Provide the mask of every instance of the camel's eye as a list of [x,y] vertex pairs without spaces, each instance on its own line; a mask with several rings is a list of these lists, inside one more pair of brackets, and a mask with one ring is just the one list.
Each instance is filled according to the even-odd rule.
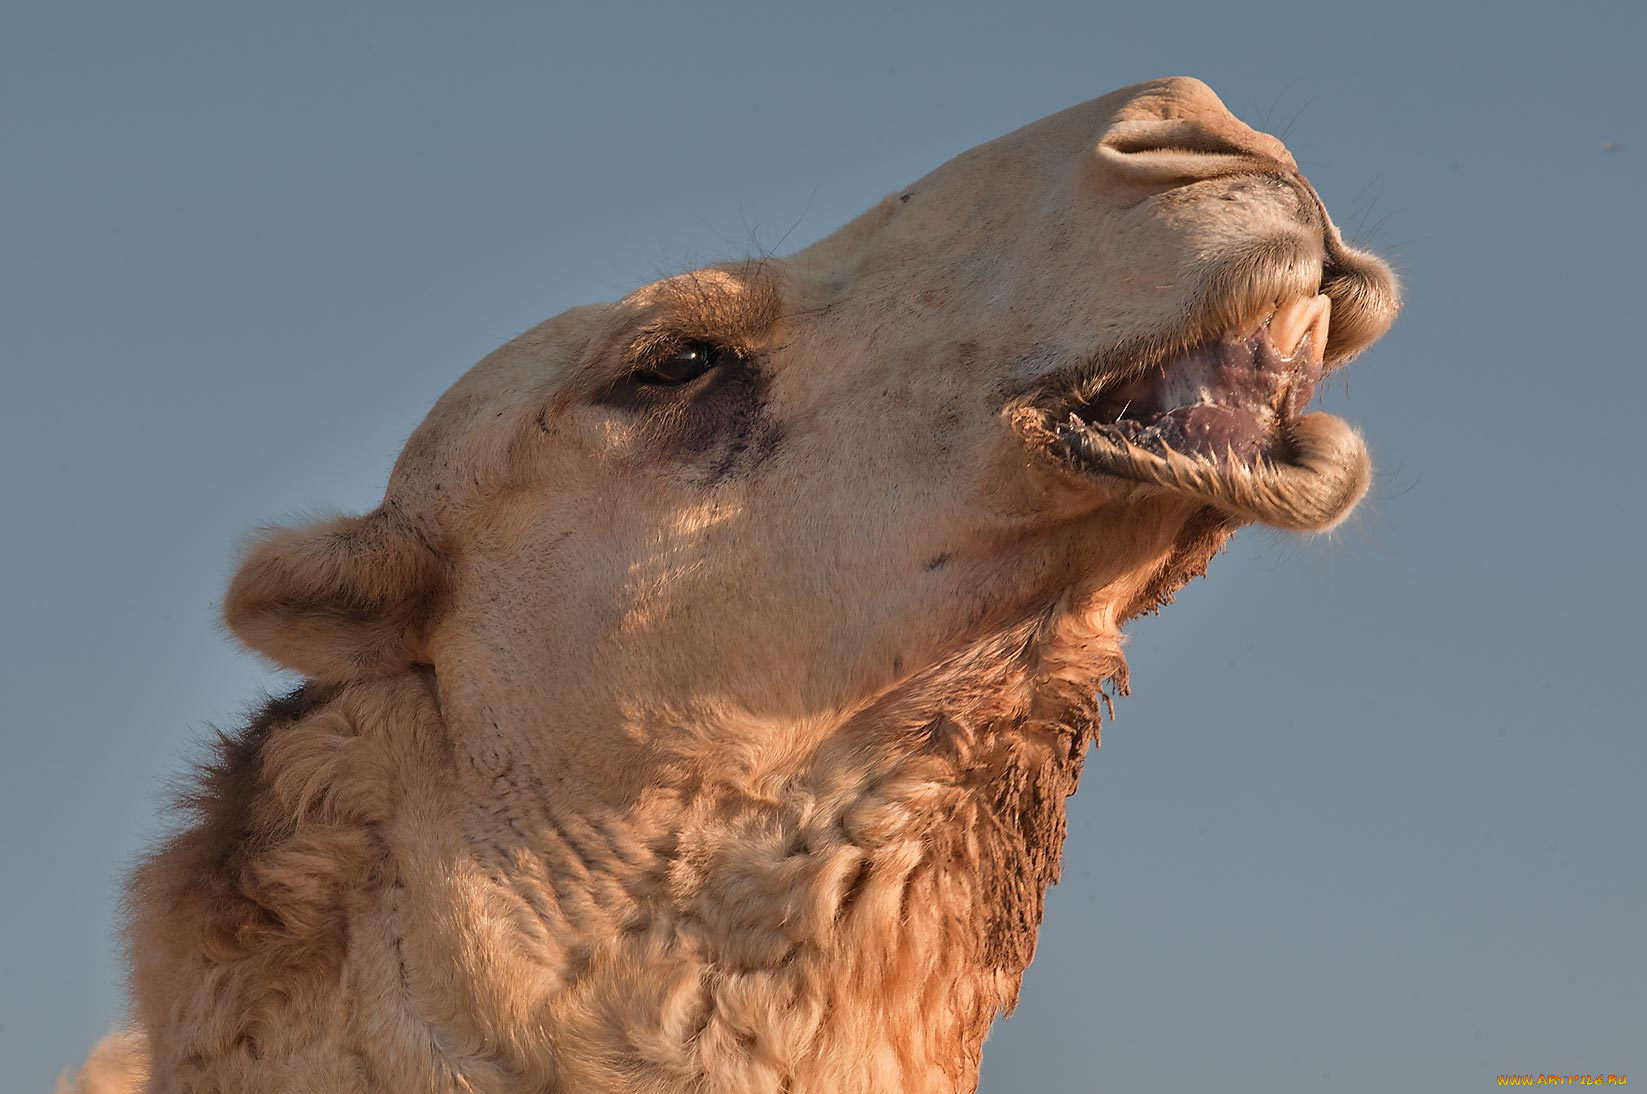
[[637,370],[632,378],[638,383],[656,386],[675,386],[689,383],[712,369],[733,359],[736,355],[726,348],[702,341],[691,341],[680,345],[666,356]]

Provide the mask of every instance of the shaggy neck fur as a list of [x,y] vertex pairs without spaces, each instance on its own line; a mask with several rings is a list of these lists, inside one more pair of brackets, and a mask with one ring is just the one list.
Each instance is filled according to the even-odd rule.
[[[432,673],[327,688],[311,684],[269,706],[242,735],[225,737],[189,804],[195,821],[143,866],[133,884],[130,940],[140,1022],[149,1031],[157,1092],[226,1089],[364,1091],[956,1091],[975,1087],[982,1041],[995,1015],[1013,1008],[1065,839],[1064,799],[1075,790],[1104,679],[1125,690],[1117,621],[1051,610],[960,654],[873,702],[780,771],[667,763],[644,799],[608,813],[559,806],[557,787],[487,744],[453,738]],[[1127,614],[1152,606],[1200,569],[1228,532],[1212,523],[1192,530]]]
[[[867,709],[778,786],[702,780],[662,788],[628,817],[567,816],[556,809],[553,787],[518,785],[511,764],[485,763],[447,738],[433,681],[423,675],[330,691],[309,687],[271,705],[242,737],[226,739],[193,804],[199,818],[141,871],[132,943],[145,1026],[157,1035],[150,1052],[174,1090],[218,1088],[285,1075],[295,1088],[323,1080],[328,1089],[955,1090],[975,1084],[980,1045],[993,1015],[1012,1006],[1064,840],[1064,798],[1073,791],[1096,715],[1054,678],[1033,679],[1036,626],[1026,626]],[[378,1073],[345,1074],[344,1061],[370,1062]]]
[[1171,555],[1105,610],[1064,601],[902,683],[777,765],[661,761],[644,794],[620,808],[569,807],[576,776],[536,773],[490,736],[454,733],[432,671],[338,686],[309,685],[269,706],[242,734],[225,737],[187,804],[194,819],[134,876],[129,940],[139,1022],[148,1032],[155,1093],[228,1089],[366,1091],[962,1091],[975,1088],[982,1042],[995,1015],[1013,1008],[1065,839],[1064,800],[1076,787],[1105,679],[1125,691],[1119,622],[1170,598],[1228,538],[1229,522],[1206,513],[1185,526]]

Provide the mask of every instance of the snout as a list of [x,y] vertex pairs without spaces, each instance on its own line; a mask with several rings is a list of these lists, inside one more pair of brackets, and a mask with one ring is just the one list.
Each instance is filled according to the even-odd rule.
[[1332,337],[1323,350],[1327,368],[1347,362],[1388,330],[1400,307],[1400,285],[1386,262],[1346,244],[1321,199],[1279,139],[1251,128],[1234,116],[1207,85],[1190,77],[1174,77],[1133,86],[1112,95],[1114,110],[1096,138],[1083,173],[1088,195],[1109,208],[1147,216],[1154,229],[1166,228],[1182,239],[1181,253],[1163,258],[1180,262],[1180,277],[1200,275],[1185,334],[1187,342],[1236,328],[1251,328],[1288,301],[1324,293],[1332,302]]
[[1125,478],[1209,503],[1239,518],[1297,530],[1325,530],[1345,518],[1368,488],[1372,463],[1354,428],[1328,414],[1302,413],[1321,375],[1356,355],[1389,329],[1399,307],[1399,283],[1385,262],[1346,244],[1315,190],[1278,140],[1242,124],[1200,80],[1173,78],[1125,89],[1105,101],[1110,113],[1082,157],[1076,206],[1097,235],[1098,272],[1109,298],[1126,302],[1132,331],[1071,374],[1056,376],[1012,419],[1026,441],[1077,474]]

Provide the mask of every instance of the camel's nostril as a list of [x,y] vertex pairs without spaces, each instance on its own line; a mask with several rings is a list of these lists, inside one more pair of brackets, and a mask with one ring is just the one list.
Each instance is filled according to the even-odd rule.
[[1112,184],[1153,187],[1172,186],[1231,174],[1296,170],[1296,164],[1278,139],[1252,129],[1235,117],[1203,82],[1181,76],[1135,86],[1100,134],[1095,151],[1100,177]]
[[1094,151],[1099,184],[1129,188],[1169,188],[1225,176],[1286,171],[1292,169],[1257,134],[1249,130],[1208,124],[1196,119],[1124,120],[1113,123],[1100,139]]
[[1118,123],[1102,142],[1116,152],[1126,155],[1149,153],[1192,155],[1199,154],[1242,156],[1251,154],[1248,150],[1214,132],[1210,132],[1192,122],[1169,121],[1165,122],[1136,122]]

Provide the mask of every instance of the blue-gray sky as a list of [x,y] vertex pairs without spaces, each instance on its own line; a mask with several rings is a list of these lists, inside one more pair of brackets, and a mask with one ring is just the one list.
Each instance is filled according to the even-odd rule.
[[1337,536],[1305,541],[1252,530],[1132,642],[1133,687],[1074,801],[1066,865],[1018,1011],[986,1048],[985,1090],[1482,1090],[1506,1072],[1647,1074],[1647,731],[1643,579],[1643,254],[1647,254],[1647,21],[1642,4],[1133,4],[953,3],[482,5],[8,5],[0,40],[0,696],[0,1086],[40,1091],[120,1015],[115,879],[159,828],[163,785],[204,732],[280,681],[231,646],[214,621],[237,537],[255,524],[318,508],[370,508],[404,436],[468,364],[539,319],[699,262],[808,243],[955,153],[1048,113],[1144,77],[1200,75],[1248,122],[1281,133],[1348,233],[1394,260],[1410,293],[1403,319],[1329,394],[1329,407],[1363,424],[1382,472],[1369,505]]

